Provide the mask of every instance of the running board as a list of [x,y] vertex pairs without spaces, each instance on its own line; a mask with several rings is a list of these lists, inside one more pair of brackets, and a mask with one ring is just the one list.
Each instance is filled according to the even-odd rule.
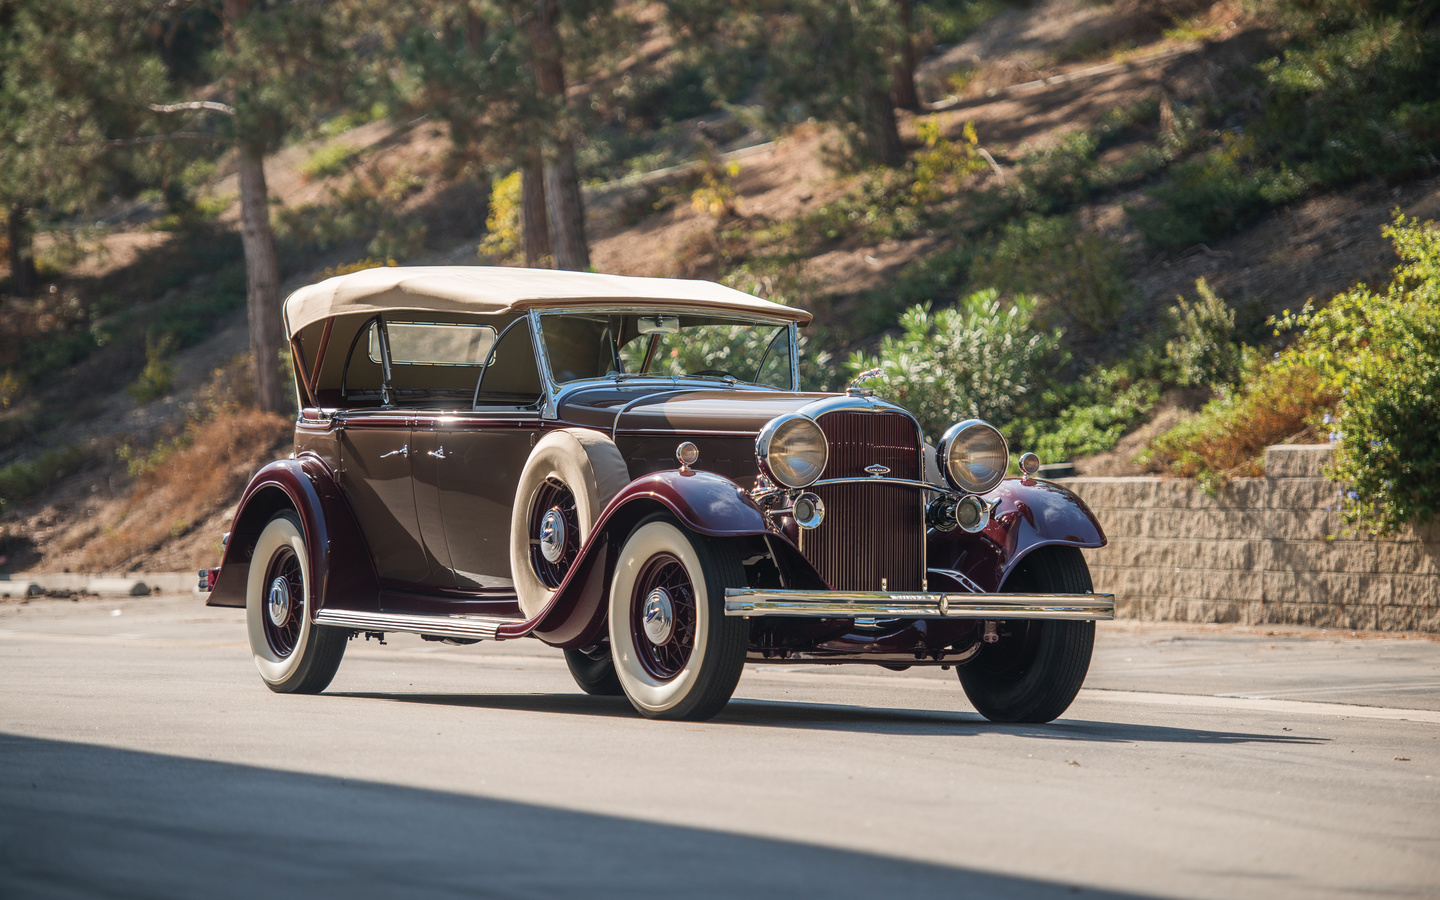
[[314,622],[318,625],[344,628],[357,631],[410,633],[471,640],[503,640],[498,631],[503,626],[525,624],[519,620],[496,617],[470,616],[437,616],[376,612],[362,612],[334,609],[321,609]]

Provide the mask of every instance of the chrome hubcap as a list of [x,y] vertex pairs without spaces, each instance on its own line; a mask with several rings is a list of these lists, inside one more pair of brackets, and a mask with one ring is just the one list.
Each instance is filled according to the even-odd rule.
[[671,637],[674,627],[674,605],[669,593],[664,587],[657,587],[646,596],[643,617],[643,628],[647,638],[655,645],[662,645]]
[[563,513],[557,508],[552,508],[546,512],[542,519],[539,538],[541,553],[548,562],[556,564],[564,555],[566,539],[565,519]]
[[285,625],[289,616],[291,601],[288,583],[284,577],[275,577],[271,583],[268,598],[268,614],[272,623],[278,627]]

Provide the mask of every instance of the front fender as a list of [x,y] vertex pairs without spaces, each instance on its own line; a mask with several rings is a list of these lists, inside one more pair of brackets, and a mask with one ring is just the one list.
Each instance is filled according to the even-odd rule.
[[208,606],[244,607],[252,551],[262,530],[274,515],[288,509],[298,513],[310,557],[310,583],[316,600],[314,611],[330,606],[360,611],[378,611],[379,583],[365,539],[328,466],[314,454],[301,454],[298,458],[278,460],[266,465],[252,478],[240,500],[214,588],[206,602]]
[[550,644],[567,647],[584,646],[596,640],[606,612],[606,598],[616,556],[631,530],[645,517],[661,510],[670,512],[690,531],[713,537],[739,537],[767,533],[765,515],[745,490],[731,480],[712,473],[690,470],[666,470],[647,475],[630,483],[613,498],[602,513],[573,566],[531,633]]
[[989,591],[999,590],[1010,573],[1023,558],[1040,547],[1055,545],[1094,548],[1103,547],[1108,541],[1098,520],[1081,498],[1057,484],[1026,478],[1006,479],[984,499],[996,505],[991,521],[981,533],[970,535],[958,530],[947,533],[931,532],[929,546],[929,567],[960,571],[981,587]]

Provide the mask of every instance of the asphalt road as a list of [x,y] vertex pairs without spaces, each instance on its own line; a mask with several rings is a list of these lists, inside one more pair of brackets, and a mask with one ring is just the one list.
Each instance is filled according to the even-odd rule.
[[622,700],[590,698],[574,689],[559,653],[531,641],[458,648],[397,636],[386,646],[354,641],[330,691],[317,697],[276,696],[263,687],[247,654],[240,611],[206,609],[192,597],[0,603],[0,897],[952,897],[1440,897],[1440,641],[1103,622],[1088,685],[1064,718],[1046,727],[988,724],[970,709],[952,672],[841,667],[750,667],[727,711],[707,724],[644,721]]

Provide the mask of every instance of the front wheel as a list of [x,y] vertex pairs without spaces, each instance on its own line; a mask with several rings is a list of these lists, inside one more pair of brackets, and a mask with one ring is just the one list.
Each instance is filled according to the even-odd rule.
[[724,589],[745,584],[744,571],[738,555],[729,543],[691,534],[663,514],[645,520],[632,532],[621,551],[611,588],[609,612],[610,653],[623,691],[642,716],[665,719],[702,720],[713,717],[728,703],[742,673],[748,639],[748,622],[724,616]]
[[[1084,681],[1093,651],[1094,621],[1012,620],[998,624],[999,641],[983,645],[976,659],[957,669],[961,685],[976,710],[991,721],[1011,723],[1045,723],[1057,718],[1070,706]],[[1088,569],[1077,547],[1051,547],[1038,550],[1026,557],[1004,585],[1007,592],[1061,593],[1086,593],[1093,589]]]
[[301,524],[295,513],[286,510],[268,521],[257,540],[250,564],[246,596],[247,633],[254,661],[267,687],[278,693],[319,693],[329,685],[340,665],[349,636],[346,630],[313,625],[314,602],[310,577],[310,559]]

